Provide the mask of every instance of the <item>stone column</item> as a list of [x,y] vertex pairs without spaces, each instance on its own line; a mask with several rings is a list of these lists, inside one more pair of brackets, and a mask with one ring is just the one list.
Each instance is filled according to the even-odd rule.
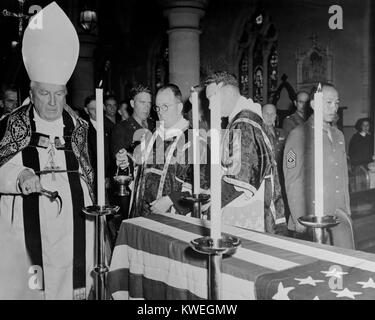
[[184,100],[190,95],[190,88],[200,82],[200,51],[199,36],[201,32],[199,28],[200,20],[204,14],[204,8],[209,0],[193,0],[189,1],[177,0],[165,0],[161,2],[164,7],[164,15],[169,19],[169,28],[168,32],[169,38],[169,82],[176,84],[180,87]]
[[370,89],[369,85],[370,79],[370,56],[371,58],[370,50],[371,36],[370,27],[371,29],[370,22],[370,10],[371,10],[369,1],[367,3],[364,10],[363,25],[363,41],[362,64],[362,95],[361,112],[361,116],[369,117],[371,113],[370,96]]
[[70,90],[69,95],[71,99],[72,103],[72,107],[77,108],[84,108],[84,101],[86,97],[92,94],[95,94],[95,85],[94,81],[95,77],[94,52],[97,46],[97,36],[93,35],[85,34],[79,34],[80,46],[80,52],[78,61],[74,72],[71,78],[70,83]]

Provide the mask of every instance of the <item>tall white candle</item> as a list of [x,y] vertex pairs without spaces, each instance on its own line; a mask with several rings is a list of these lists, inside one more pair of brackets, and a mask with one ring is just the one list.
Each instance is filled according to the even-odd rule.
[[320,83],[314,97],[314,161],[315,183],[315,216],[321,217],[324,215],[323,188],[324,188],[323,183],[323,95]]
[[220,101],[216,95],[212,101],[210,102],[214,104],[210,107],[211,111],[210,113],[211,131],[211,175],[210,179],[211,197],[211,230],[210,234],[211,238],[215,240],[221,238],[221,161],[220,144],[221,122],[221,116]]
[[97,205],[101,206],[105,206],[105,169],[104,146],[104,125],[103,93],[103,89],[96,89],[96,119],[97,125],[96,129],[97,137]]
[[198,97],[198,93],[192,87],[192,107],[193,129],[193,156],[194,166],[193,164],[194,179],[193,194],[200,194],[200,160],[199,137],[199,112]]

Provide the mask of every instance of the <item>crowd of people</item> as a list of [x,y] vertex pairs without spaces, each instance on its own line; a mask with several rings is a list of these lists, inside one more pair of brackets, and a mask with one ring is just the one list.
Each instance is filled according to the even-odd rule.
[[[78,115],[66,102],[66,85],[77,63],[79,44],[74,28],[60,8],[54,3],[44,8],[44,27],[42,32],[27,28],[24,35],[23,48],[24,63],[30,79],[30,103],[18,107],[17,91],[7,87],[2,97],[0,131],[0,255],[7,258],[0,261],[0,298],[55,299],[88,299],[92,288],[93,248],[94,244],[93,221],[82,213],[82,208],[96,202],[97,127],[96,96],[88,96]],[[210,194],[210,123],[208,113],[220,111],[223,119],[221,145],[222,185],[222,221],[227,224],[258,231],[311,240],[311,233],[299,222],[298,217],[314,214],[314,114],[307,118],[309,106],[314,109],[315,101],[306,91],[297,92],[295,102],[296,111],[284,120],[282,126],[276,128],[277,108],[271,104],[261,105],[241,95],[236,77],[228,72],[220,71],[210,75],[194,89],[199,92],[199,125],[201,132],[198,147],[200,151],[200,193]],[[184,103],[180,88],[173,83],[159,87],[154,98],[148,86],[138,84],[132,89],[128,100],[119,103],[114,95],[104,97],[104,137],[106,189],[106,202],[120,206],[120,212],[108,221],[111,246],[115,243],[118,229],[122,220],[146,215],[167,213],[189,215],[193,209],[185,197],[193,193],[194,176],[193,172],[192,113],[188,107],[190,99]],[[348,161],[343,133],[336,127],[339,93],[332,84],[323,84],[324,205],[326,213],[339,217],[342,223],[331,231],[334,245],[347,248],[355,248],[350,213],[348,185]],[[369,119],[362,119],[356,127],[358,131],[352,139],[349,147],[350,165],[361,165],[371,162],[372,155]],[[126,197],[115,196],[113,178],[120,172],[133,178],[130,195]],[[47,195],[46,191],[58,191],[63,204],[60,209]],[[56,24],[66,26],[57,33],[64,36],[66,43],[55,43]],[[210,201],[202,204],[202,216],[210,220]],[[34,49],[46,45],[51,49],[39,51]],[[32,285],[28,279],[31,273],[35,278]],[[155,117],[150,117],[153,108]]]

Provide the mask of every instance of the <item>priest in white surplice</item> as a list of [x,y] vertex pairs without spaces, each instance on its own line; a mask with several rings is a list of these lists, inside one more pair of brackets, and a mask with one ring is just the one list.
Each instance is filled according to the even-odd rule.
[[[87,146],[87,133],[88,125],[73,112],[66,104],[66,84],[71,76],[77,62],[79,51],[79,41],[73,25],[58,5],[53,2],[32,18],[24,34],[22,51],[24,63],[30,79],[30,104],[22,106],[3,119],[0,124],[0,299],[86,299],[92,286],[91,272],[93,261],[93,221],[87,219],[82,211],[82,207],[93,204],[93,171],[89,161]],[[41,188],[58,192],[62,200],[62,209],[60,213],[57,203],[40,193]]]

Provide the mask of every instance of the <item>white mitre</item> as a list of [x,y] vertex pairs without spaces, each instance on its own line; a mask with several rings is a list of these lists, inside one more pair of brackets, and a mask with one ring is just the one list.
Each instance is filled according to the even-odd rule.
[[54,1],[31,18],[27,28],[24,33],[22,49],[23,60],[30,80],[38,82],[60,85],[65,85],[70,78],[75,68],[79,54],[79,41],[77,33],[74,26],[61,8],[55,3]]

